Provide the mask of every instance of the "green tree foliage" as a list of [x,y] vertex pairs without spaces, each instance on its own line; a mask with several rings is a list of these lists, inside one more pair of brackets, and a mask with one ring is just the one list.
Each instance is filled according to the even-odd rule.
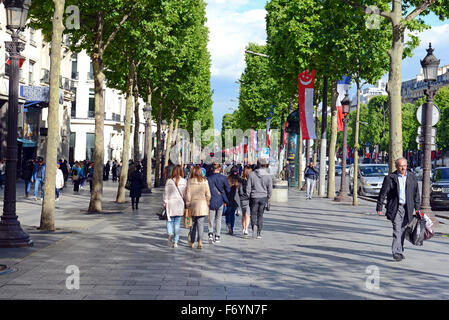
[[437,144],[438,148],[442,149],[447,150],[449,149],[449,87],[446,87],[439,90],[436,95],[434,99],[435,105],[439,106],[440,112],[440,121],[436,124],[437,132]]

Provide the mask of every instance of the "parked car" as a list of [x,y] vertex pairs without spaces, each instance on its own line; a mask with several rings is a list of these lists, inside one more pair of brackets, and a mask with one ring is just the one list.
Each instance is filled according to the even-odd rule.
[[342,166],[338,165],[336,165],[335,168],[335,175],[337,176],[341,176],[342,174]]
[[[359,195],[368,196],[376,196],[379,194],[384,178],[389,174],[389,168],[388,164],[359,164],[358,173],[358,186],[357,191]],[[349,188],[351,194],[353,191],[353,187],[354,167],[355,166],[351,165],[350,170],[350,183]]]
[[432,210],[437,209],[444,209],[449,210],[449,167],[440,167],[435,169],[434,177],[432,178],[430,198],[430,203]]

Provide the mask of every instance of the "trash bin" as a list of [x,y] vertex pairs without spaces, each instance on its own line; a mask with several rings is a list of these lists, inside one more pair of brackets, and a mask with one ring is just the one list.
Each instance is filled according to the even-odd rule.
[[273,180],[273,185],[272,196],[270,200],[270,202],[288,202],[288,181],[281,180],[277,179]]

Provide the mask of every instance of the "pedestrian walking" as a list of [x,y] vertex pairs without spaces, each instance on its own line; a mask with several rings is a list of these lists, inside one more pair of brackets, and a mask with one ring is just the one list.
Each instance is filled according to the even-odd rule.
[[219,243],[221,235],[221,224],[223,212],[223,208],[229,203],[227,196],[231,190],[227,178],[221,174],[221,165],[218,163],[214,163],[212,166],[212,174],[207,178],[210,190],[211,197],[210,202],[210,211],[208,221],[208,237],[210,243]]
[[306,191],[306,199],[312,199],[315,183],[318,178],[319,174],[317,170],[316,171],[313,161],[309,162],[309,166],[305,168],[304,174],[306,181],[307,188]]
[[235,214],[238,208],[240,203],[239,192],[239,187],[241,183],[241,179],[239,175],[239,169],[237,166],[233,166],[230,170],[227,178],[230,187],[230,191],[228,195],[227,195],[229,202],[225,209],[226,224],[228,229],[228,234],[233,236],[233,231],[235,223]]
[[83,170],[82,170],[79,162],[77,160],[72,168],[71,175],[72,173],[72,180],[74,184],[74,192],[79,192],[79,190],[81,179],[85,178],[84,177],[84,173]]
[[90,192],[92,192],[92,185],[94,173],[94,162],[93,162],[89,163],[89,164],[87,176],[87,179],[89,183],[90,188]]
[[46,168],[45,162],[44,164],[43,158],[39,157],[34,167],[34,169],[32,174],[31,181],[35,183],[34,198],[34,200],[37,200],[38,193],[39,189],[40,186],[41,189],[41,198],[39,199],[43,200],[44,192],[45,166]]
[[63,162],[60,162],[61,166],[61,169],[63,173],[64,178],[64,182],[66,183],[68,179],[69,174],[69,170],[67,160],[64,159]]
[[144,186],[143,177],[143,176],[140,170],[141,170],[141,166],[139,165],[135,165],[134,170],[130,175],[128,179],[130,182],[130,194],[132,205],[132,209],[138,209],[139,200],[141,196],[141,191]]
[[191,169],[191,174],[187,184],[186,199],[186,206],[190,211],[192,218],[192,226],[188,238],[189,245],[192,249],[196,240],[198,242],[197,249],[202,249],[202,242],[204,226],[204,217],[208,215],[210,211],[211,194],[208,181],[202,174],[201,167],[198,165]]
[[56,201],[59,201],[60,191],[58,191],[64,187],[64,175],[62,170],[61,169],[61,165],[59,162],[57,165],[56,177],[55,186],[55,191]]
[[393,225],[393,235],[392,247],[393,260],[400,261],[405,258],[403,254],[404,248],[405,231],[409,222],[413,220],[413,215],[418,215],[420,208],[420,198],[418,184],[415,174],[411,171],[407,170],[407,161],[404,157],[395,161],[396,171],[385,177],[377,201],[377,206],[376,208],[378,215],[382,215],[382,208],[385,198],[387,198],[386,211],[386,218],[391,221]]
[[115,182],[117,181],[117,162],[115,161],[114,160],[111,171],[112,175],[112,181]]
[[169,247],[177,248],[180,235],[180,226],[181,220],[184,215],[186,191],[187,187],[187,181],[185,180],[182,166],[176,165],[173,169],[171,175],[165,185],[163,197],[164,205],[166,209],[167,219],[167,225],[168,241]]
[[108,181],[110,172],[110,161],[108,160],[103,169],[103,179],[104,181]]
[[25,195],[28,199],[29,195],[31,186],[31,180],[33,172],[34,166],[33,162],[30,158],[29,160],[27,160],[25,167],[22,173],[22,177],[24,181],[25,185]]
[[250,208],[252,232],[253,237],[259,239],[262,237],[261,233],[263,226],[263,215],[266,207],[272,194],[272,176],[268,173],[269,165],[267,159],[261,158],[258,162],[258,168],[254,171],[250,173],[247,184],[246,191],[250,196]]
[[249,176],[249,175],[252,171],[251,166],[247,165],[243,168],[242,178],[240,182],[239,189],[240,206],[242,214],[242,221],[243,235],[248,235],[248,229],[250,221],[250,205],[249,207],[250,199],[249,195],[247,192],[247,184]]
[[3,188],[4,183],[5,179],[5,173],[6,167],[5,160],[3,159],[1,160],[0,161],[0,189]]

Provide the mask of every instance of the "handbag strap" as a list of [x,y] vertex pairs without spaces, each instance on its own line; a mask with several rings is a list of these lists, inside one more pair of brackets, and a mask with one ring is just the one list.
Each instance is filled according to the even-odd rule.
[[171,179],[175,185],[176,188],[182,199],[184,203],[185,206],[185,204],[184,199],[178,187],[173,179]]

